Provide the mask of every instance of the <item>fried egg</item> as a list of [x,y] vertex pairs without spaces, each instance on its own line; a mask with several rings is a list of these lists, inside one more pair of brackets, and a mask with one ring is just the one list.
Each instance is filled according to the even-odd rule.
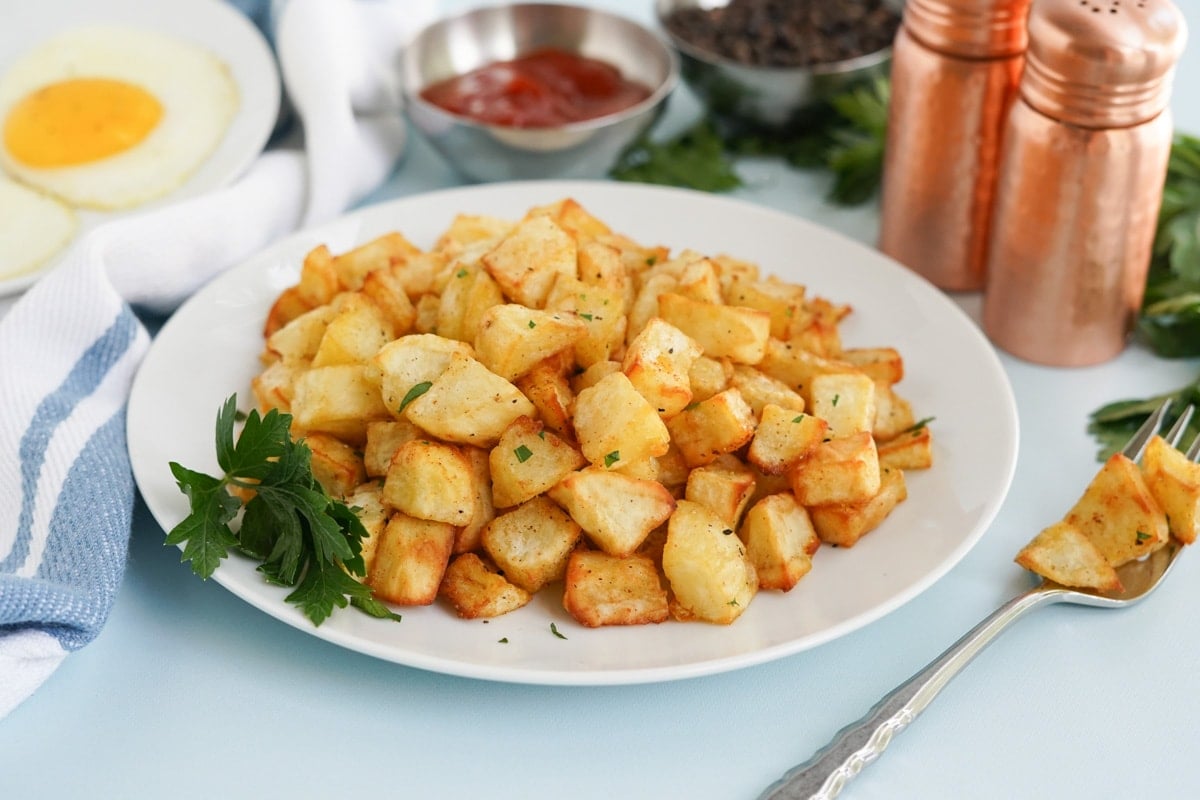
[[0,79],[0,164],[11,177],[76,207],[106,210],[126,209],[160,198],[182,185],[217,147],[239,108],[238,88],[224,62],[203,47],[151,31],[119,26],[95,26],[70,30],[50,39],[18,60]]
[[78,225],[76,216],[70,208],[55,200],[4,178],[0,178],[0,280],[18,276],[32,271],[44,264],[69,243],[74,236]]

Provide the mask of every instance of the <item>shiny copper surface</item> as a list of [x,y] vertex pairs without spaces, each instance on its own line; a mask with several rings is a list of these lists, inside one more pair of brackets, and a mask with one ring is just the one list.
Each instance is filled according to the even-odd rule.
[[904,10],[904,24],[911,35],[935,51],[970,58],[1006,57],[1021,54],[1026,48],[1026,17],[1030,0],[916,0],[909,0]]
[[1104,362],[1121,353],[1141,302],[1170,144],[1172,122],[1168,112],[1136,128],[1094,130],[1062,125],[1020,102],[1013,107],[1002,163],[1015,166],[1001,172],[983,308],[983,326],[993,343],[1022,359],[1053,366],[1082,366]]
[[983,287],[988,231],[1004,116],[1014,97],[1022,66],[1021,54],[987,58],[963,58],[941,52],[916,39],[908,30],[909,13],[927,4],[911,1],[893,49],[892,90],[885,157],[879,249],[944,289],[955,291],[977,290]]
[[1184,22],[1177,8],[1168,0],[1036,0],[1029,15],[1029,47],[1022,94],[1035,109],[1058,120],[1087,127],[1125,127],[1141,123],[1163,111],[1169,101],[1171,76],[1185,42]]
[[1181,14],[1168,0],[1035,0],[1030,15],[1030,47],[1019,95],[1008,117],[992,222],[982,325],[995,344],[1022,358],[1051,366],[1083,366],[1110,360],[1122,351],[1141,304],[1172,136],[1172,120],[1167,107],[1175,60],[1182,51],[1185,32]]

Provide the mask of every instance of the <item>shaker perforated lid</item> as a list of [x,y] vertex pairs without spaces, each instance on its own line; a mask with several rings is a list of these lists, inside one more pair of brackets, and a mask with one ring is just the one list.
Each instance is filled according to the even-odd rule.
[[909,34],[933,50],[965,58],[992,58],[1018,55],[1026,49],[1026,21],[1030,0],[907,0],[903,14],[904,25]]
[[1074,125],[1093,128],[1128,127],[1154,118],[1168,106],[1174,69],[1186,41],[1186,24],[1177,7],[1169,0],[1034,0],[1029,17],[1029,46],[1021,90],[1026,102],[1045,115]]

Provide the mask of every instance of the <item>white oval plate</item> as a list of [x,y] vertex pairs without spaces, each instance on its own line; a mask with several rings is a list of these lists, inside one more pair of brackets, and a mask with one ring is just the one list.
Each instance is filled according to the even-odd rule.
[[[203,46],[227,64],[240,92],[240,107],[219,146],[185,183],[161,199],[128,210],[110,212],[76,209],[78,224],[74,242],[101,223],[122,215],[140,212],[219,188],[240,174],[263,149],[275,125],[280,106],[280,81],[273,53],[258,29],[229,3],[218,0],[171,0],[167,2],[147,2],[143,0],[41,0],[6,4],[0,29],[0,75],[16,60],[54,34],[90,24],[115,24],[152,30]],[[61,261],[69,246],[36,270],[0,279],[0,297],[20,291]]]
[[[169,460],[217,475],[213,441],[215,416],[225,398],[237,391],[242,409],[251,406],[249,382],[257,371],[265,311],[280,291],[295,282],[303,253],[322,242],[337,252],[389,230],[399,230],[420,246],[429,247],[457,212],[519,218],[529,207],[572,196],[616,230],[643,243],[729,254],[758,262],[765,271],[810,286],[810,292],[854,306],[842,329],[847,346],[896,346],[905,357],[906,375],[899,388],[921,416],[934,416],[935,468],[910,475],[909,498],[876,530],[850,549],[821,548],[811,571],[790,593],[760,592],[743,616],[730,626],[672,622],[626,628],[584,629],[568,617],[553,591],[543,591],[529,606],[488,622],[459,620],[444,604],[402,610],[403,622],[378,621],[352,610],[339,611],[318,629],[283,599],[287,591],[265,584],[250,560],[232,556],[216,571],[216,580],[249,603],[302,630],[354,650],[415,667],[462,676],[537,684],[616,684],[658,681],[715,673],[760,663],[829,642],[881,617],[922,592],[958,562],[981,537],[1006,496],[1017,458],[1018,422],[1011,389],[993,349],[966,315],[932,285],[871,249],[798,218],[744,202],[676,190],[625,184],[574,182],[528,182],[453,189],[380,204],[291,237],[218,278],[185,304],[161,330],[137,376],[128,409],[128,440],[136,480],[153,514],[166,531],[182,520],[189,510],[168,469]],[[565,640],[550,632],[552,622]]]

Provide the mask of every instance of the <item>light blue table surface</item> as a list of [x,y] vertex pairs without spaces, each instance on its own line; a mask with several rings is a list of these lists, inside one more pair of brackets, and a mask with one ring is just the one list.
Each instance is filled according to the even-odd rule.
[[[896,612],[842,639],[772,663],[712,677],[629,687],[571,688],[513,685],[442,676],[388,663],[323,642],[253,609],[217,584],[195,580],[143,507],[137,510],[125,581],[106,629],[91,645],[71,656],[37,693],[0,724],[0,798],[567,798],[688,798],[692,800],[749,800],[1028,583],[1011,558],[1030,536],[1072,503],[1095,469],[1093,444],[1083,429],[1088,412],[1104,401],[1176,388],[1195,376],[1200,363],[1163,361],[1133,347],[1115,361],[1092,369],[1045,369],[1002,357],[1019,404],[1022,427],[1017,476],[1000,514],[980,543],[944,578]],[[856,800],[907,798],[1059,799],[1200,797],[1200,557],[1186,557],[1171,580],[1149,602],[1117,614],[1061,606],[1036,612],[991,647],[842,796]],[[876,208],[840,209],[824,204],[825,178],[762,162],[745,162],[745,200],[791,211],[872,243],[877,225]],[[373,198],[381,200],[452,185],[459,179],[415,136],[398,174]],[[1179,71],[1174,106],[1180,128],[1200,132],[1200,47],[1192,45]],[[695,101],[682,90],[672,103],[666,125],[683,127],[697,112]],[[597,3],[649,21],[651,0]],[[1180,0],[1193,29],[1200,37],[1200,2]],[[956,298],[977,320],[978,296]]]

